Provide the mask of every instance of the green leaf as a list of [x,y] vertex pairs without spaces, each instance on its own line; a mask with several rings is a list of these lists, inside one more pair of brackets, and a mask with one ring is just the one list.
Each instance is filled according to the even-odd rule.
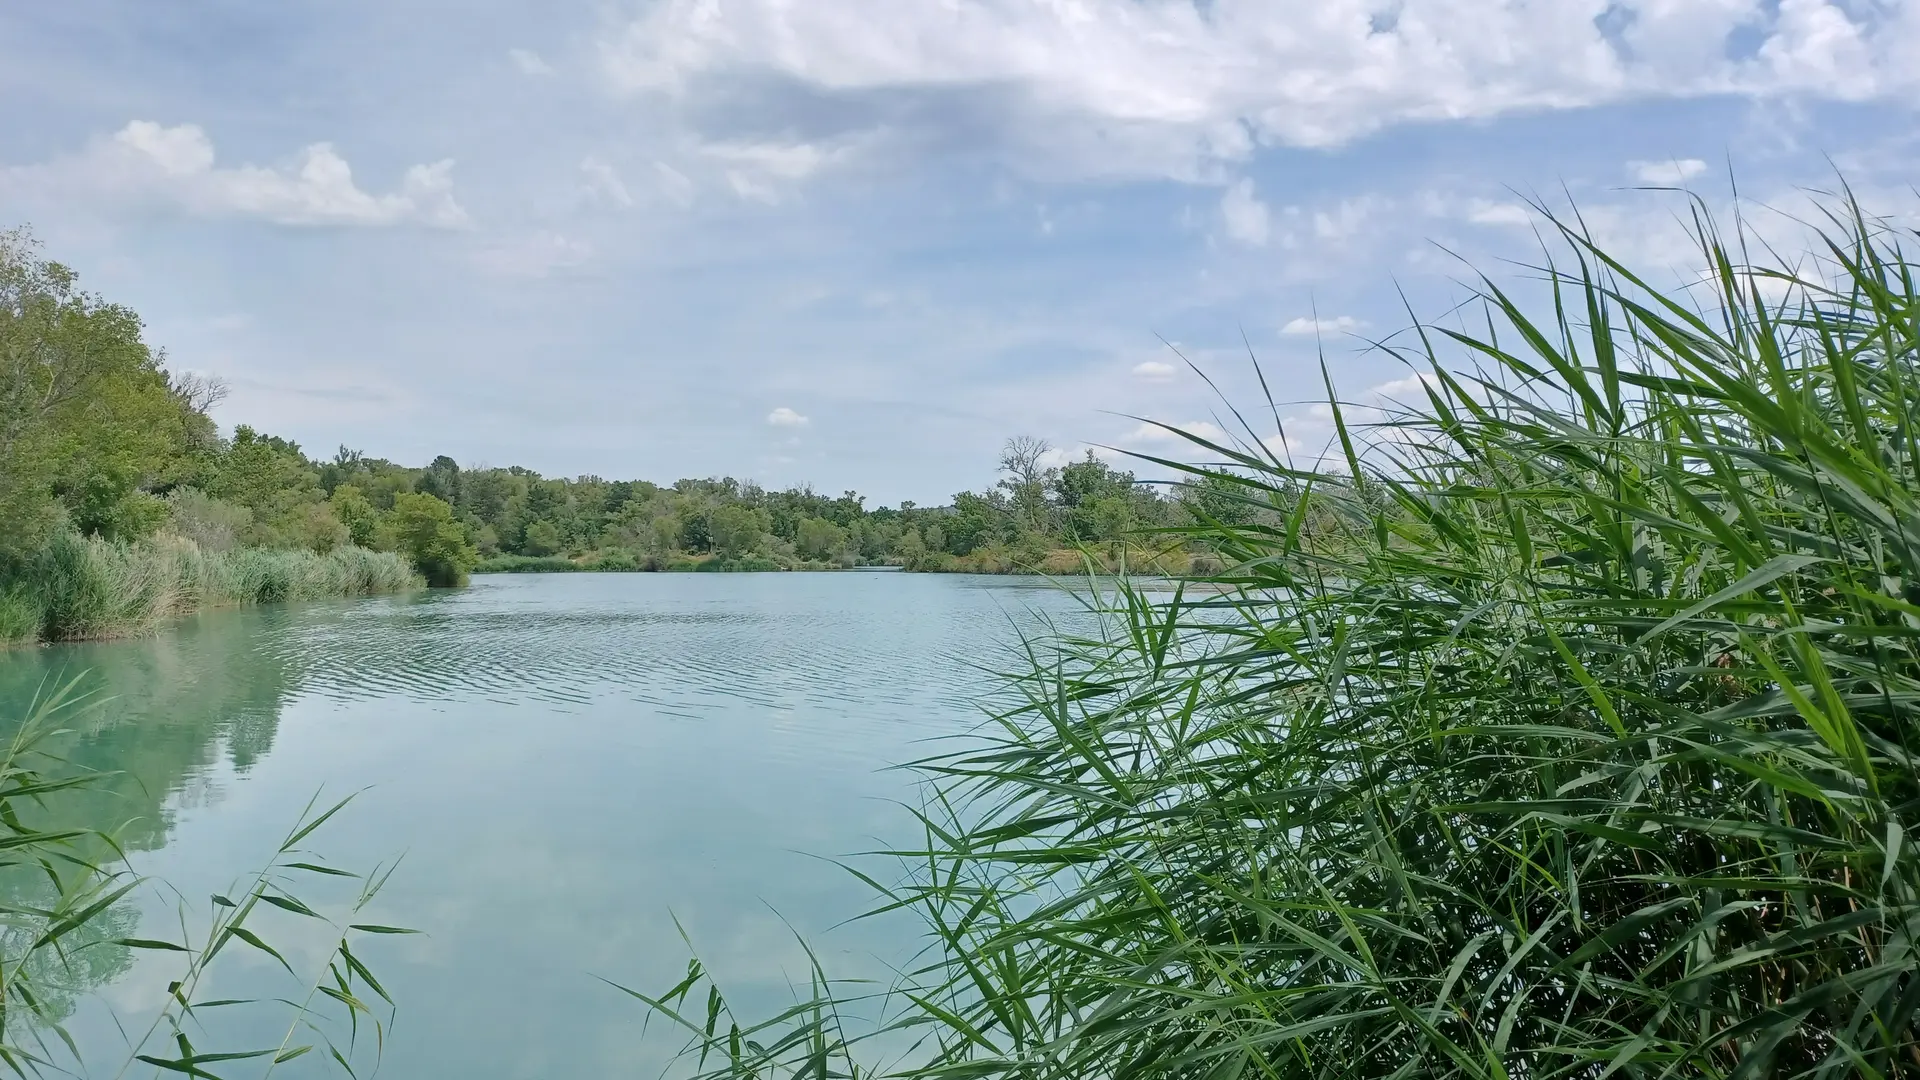
[[136,949],[179,952],[185,953],[191,951],[184,947],[170,942],[149,939],[127,938],[113,939],[113,944]]
[[259,898],[264,902],[281,909],[310,918],[322,918],[319,914],[297,899],[292,897],[262,892]]
[[280,865],[290,869],[297,869],[325,875],[354,878],[358,878],[360,875],[347,871],[306,862],[291,862]]
[[296,974],[284,956],[252,931],[243,927],[233,926],[226,930],[227,936],[236,937],[251,946],[267,954],[282,964],[289,974]]
[[1643,634],[1639,640],[1643,644],[1702,613],[1807,567],[1826,561],[1818,556],[1799,554],[1785,554],[1774,557],[1750,572],[1734,583],[1664,620]]

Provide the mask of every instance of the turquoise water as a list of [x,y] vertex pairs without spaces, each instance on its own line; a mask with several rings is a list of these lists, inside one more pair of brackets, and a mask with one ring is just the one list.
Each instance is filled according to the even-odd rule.
[[[115,914],[126,936],[178,938],[179,909],[203,921],[208,898],[263,862],[315,793],[364,792],[308,844],[334,865],[359,869],[405,855],[365,920],[422,928],[424,936],[372,940],[364,951],[401,1010],[386,1041],[380,1074],[396,1077],[526,1078],[658,1076],[675,1039],[642,1034],[643,1008],[596,977],[657,990],[678,980],[689,954],[674,919],[734,996],[752,1007],[779,1007],[806,969],[796,932],[817,948],[835,974],[883,977],[916,943],[899,919],[833,927],[872,899],[864,887],[826,860],[911,836],[911,778],[885,767],[938,749],[931,741],[978,724],[984,667],[1004,666],[1018,634],[1073,618],[1079,604],[1052,584],[1022,580],[854,572],[843,574],[493,576],[459,592],[208,614],[154,639],[0,653],[0,716],[15,716],[43,683],[82,671],[98,695],[61,748],[79,764],[120,773],[78,804],[92,826],[122,826],[135,868],[178,890],[143,889]],[[92,1074],[113,1075],[129,1039],[157,1010],[177,961],[108,947],[82,966],[70,1023]],[[288,992],[273,960],[241,949],[201,997]],[[232,1009],[201,1042],[239,1049],[279,1043],[285,1015]],[[332,937],[289,916],[266,927],[302,973],[324,957]],[[317,1076],[316,1055],[279,1068],[275,1076]],[[311,892],[337,909],[345,895],[318,882]]]

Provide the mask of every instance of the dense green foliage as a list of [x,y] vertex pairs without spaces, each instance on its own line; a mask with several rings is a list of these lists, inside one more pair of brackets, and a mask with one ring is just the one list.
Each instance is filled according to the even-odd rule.
[[[1240,445],[1209,445],[1232,466],[1198,472],[1249,513],[1193,528],[1231,562],[1207,588],[1153,596],[1123,587],[1098,636],[1040,646],[1011,706],[981,744],[931,761],[924,846],[903,853],[912,873],[884,902],[926,918],[931,950],[895,993],[890,1039],[917,1038],[896,1069],[920,1077],[1884,1077],[1920,1075],[1920,858],[1906,822],[1920,820],[1920,544],[1920,285],[1887,231],[1847,208],[1802,274],[1752,265],[1703,226],[1708,296],[1665,296],[1568,228],[1541,319],[1489,282],[1484,335],[1423,327],[1402,357],[1430,376],[1427,404],[1370,430],[1338,425],[1344,467],[1298,472],[1266,453],[1252,431]],[[697,964],[683,983],[648,999],[689,1029],[708,1071],[734,1077],[873,1075],[878,1048],[843,1027],[839,1005],[864,991],[816,977],[818,996],[768,1024],[741,1027]]]
[[445,456],[414,473],[345,453],[323,476],[350,476],[352,485],[376,491],[412,482],[450,501],[480,552],[482,572],[523,572],[553,570],[815,569],[892,564],[918,570],[1002,572],[1078,569],[1083,545],[1110,559],[1141,543],[1156,545],[1153,530],[1193,518],[1184,505],[1092,455],[1058,468],[1015,456],[1011,447],[1046,447],[1030,440],[1013,440],[1003,467],[1004,482],[984,492],[960,492],[948,507],[868,507],[854,491],[832,498],[805,488],[774,491],[730,478],[679,481],[665,487],[647,482],[544,478],[524,468],[464,470]]
[[213,448],[213,427],[204,414],[207,385],[194,379],[170,379],[158,356],[142,342],[140,321],[131,311],[80,290],[72,271],[42,258],[24,233],[0,233],[0,522],[0,558],[33,551],[68,524],[112,538],[137,538],[153,531],[167,515],[155,492],[184,481]]

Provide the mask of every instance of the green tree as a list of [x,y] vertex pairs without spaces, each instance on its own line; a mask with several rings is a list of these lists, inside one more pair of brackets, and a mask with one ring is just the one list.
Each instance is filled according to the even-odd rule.
[[415,491],[432,495],[452,505],[459,506],[462,502],[462,472],[456,461],[447,455],[440,455],[433,459],[416,482]]
[[909,528],[900,536],[895,546],[895,553],[905,569],[914,570],[923,568],[929,556],[929,546],[917,530]]
[[435,496],[419,493],[398,494],[386,524],[397,550],[406,555],[432,586],[441,587],[463,585],[478,556],[459,523],[454,520],[453,507]]
[[818,560],[831,558],[839,553],[847,545],[847,531],[830,521],[820,518],[806,518],[799,521],[795,543],[796,548],[803,557]]
[[1133,473],[1114,470],[1089,450],[1083,458],[1064,467],[1054,479],[1054,488],[1058,504],[1063,511],[1066,537],[1074,541],[1117,540],[1132,526],[1135,515],[1130,493],[1135,483]]
[[757,548],[770,523],[765,511],[757,511],[738,504],[728,504],[716,508],[711,516],[710,526],[714,550],[724,558],[732,559],[748,553]]
[[244,539],[249,543],[270,546],[304,546],[306,507],[321,501],[319,475],[295,442],[258,432],[248,425],[239,425],[219,461],[208,493],[226,502],[245,507],[253,512],[253,524]]
[[644,540],[644,550],[656,565],[676,552],[676,544],[681,534],[681,525],[678,519],[670,514],[664,514],[653,519]]
[[564,541],[557,526],[553,522],[546,520],[535,520],[527,526],[521,548],[524,554],[536,556],[546,556],[556,554],[563,549]]
[[1254,521],[1263,508],[1260,489],[1236,483],[1231,475],[1224,472],[1208,473],[1190,480],[1183,486],[1182,500],[1194,518],[1200,521],[1232,526],[1246,525]]
[[1135,503],[1123,494],[1101,496],[1077,507],[1070,516],[1075,539],[1084,540],[1117,541],[1126,538],[1137,527]]
[[206,418],[191,413],[189,398],[175,393],[157,355],[143,342],[141,321],[131,310],[82,291],[72,270],[41,257],[36,243],[24,232],[0,232],[0,523],[0,548],[19,554],[37,548],[65,517],[84,530],[136,536],[164,521],[164,512],[147,494],[167,482],[187,453],[189,439],[207,434]]
[[683,512],[675,515],[680,527],[678,542],[681,549],[692,552],[710,551],[714,549],[711,530],[710,511],[699,508],[689,508],[689,512]]
[[946,552],[957,555],[965,555],[979,548],[998,542],[1006,530],[1009,519],[1006,501],[999,491],[983,494],[963,492],[954,495],[953,513],[944,519],[944,529],[947,539]]
[[329,501],[333,517],[346,529],[349,543],[364,548],[373,548],[377,543],[379,516],[373,505],[355,484],[346,483],[335,488]]
[[352,543],[351,532],[333,512],[333,508],[328,502],[316,502],[302,505],[287,525],[284,535],[293,545],[323,554]]

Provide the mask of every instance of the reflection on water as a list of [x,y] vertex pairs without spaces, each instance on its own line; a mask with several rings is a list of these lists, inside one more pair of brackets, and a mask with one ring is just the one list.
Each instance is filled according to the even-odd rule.
[[[658,1074],[657,1045],[638,1046],[639,1012],[589,973],[647,986],[671,981],[685,954],[671,917],[678,915],[706,959],[749,1000],[784,1002],[780,972],[800,974],[792,928],[823,944],[841,971],[883,975],[885,958],[901,959],[905,928],[882,922],[826,931],[869,899],[841,870],[804,854],[842,856],[899,831],[909,780],[882,767],[927,753],[925,741],[977,723],[983,667],[1001,666],[1018,632],[1077,617],[1078,602],[1044,582],[889,574],[789,575],[567,575],[482,578],[470,591],[205,615],[158,639],[0,653],[0,716],[14,716],[44,683],[84,670],[98,697],[59,750],[82,766],[118,773],[83,800],[88,826],[122,829],[138,867],[201,897],[260,860],[315,791],[373,787],[321,838],[329,859],[353,866],[408,852],[382,903],[384,920],[425,927],[431,936],[385,943],[383,980],[404,1006],[386,1053],[389,1076],[554,1077]],[[73,1023],[84,1044],[118,1045],[107,1009],[141,1002],[146,968],[120,955],[84,981],[107,984],[97,1008],[84,1002]],[[125,920],[170,921],[169,911],[126,911]]]

